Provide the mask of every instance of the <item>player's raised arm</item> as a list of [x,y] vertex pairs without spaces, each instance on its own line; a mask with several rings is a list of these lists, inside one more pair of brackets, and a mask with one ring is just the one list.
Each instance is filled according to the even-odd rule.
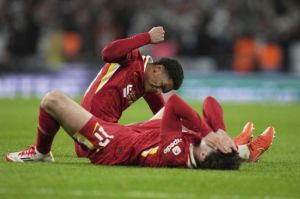
[[148,32],[141,33],[128,38],[116,40],[106,45],[103,49],[101,53],[102,58],[105,62],[112,63],[119,63],[125,60],[128,53],[132,52],[133,50],[143,46],[151,43],[153,44],[162,42],[164,39],[164,35],[165,33],[162,27],[154,27]]
[[182,127],[182,125],[186,126],[187,128],[197,132],[201,133],[203,137],[205,136],[212,131],[201,119],[197,112],[193,110],[190,106],[175,94],[173,94],[166,103],[161,125],[161,134],[167,134],[171,132],[177,132],[177,131],[181,133]]
[[220,129],[214,133],[212,129],[204,122],[202,120],[196,111],[195,111],[186,103],[176,95],[174,93],[169,99],[165,107],[165,111],[163,115],[161,126],[161,135],[167,135],[168,133],[181,132],[181,126],[182,124],[187,127],[187,128],[200,133],[204,137],[203,140],[211,147],[224,153],[231,153],[233,149],[236,151],[237,149],[232,140],[224,131]]

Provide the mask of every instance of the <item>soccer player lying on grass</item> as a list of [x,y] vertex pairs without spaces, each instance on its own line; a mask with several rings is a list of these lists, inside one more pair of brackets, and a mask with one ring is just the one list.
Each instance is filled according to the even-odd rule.
[[[138,34],[132,37],[114,41],[108,44],[102,51],[101,56],[106,63],[87,90],[81,102],[81,106],[91,113],[95,116],[105,121],[117,123],[120,118],[123,111],[142,96],[145,99],[154,114],[164,106],[164,100],[161,93],[166,93],[173,89],[177,90],[181,85],[184,77],[182,68],[179,62],[173,59],[167,58],[163,58],[154,63],[150,56],[142,56],[138,48],[150,44],[157,44],[163,42],[165,33],[163,27],[154,27],[148,32]],[[88,155],[75,141],[75,148],[76,154],[80,157]]]
[[[222,169],[238,169],[241,162],[236,146],[226,133],[220,129],[215,132],[205,123],[193,109],[176,95],[171,96],[165,106],[165,111],[161,120],[159,129],[155,128],[151,124],[159,120],[154,120],[136,125],[126,126],[101,120],[92,115],[67,96],[59,92],[51,92],[42,99],[39,118],[39,127],[44,135],[52,135],[52,139],[48,136],[38,136],[36,144],[20,152],[10,153],[6,155],[6,160],[14,162],[39,161],[53,162],[54,159],[50,150],[55,135],[61,125],[70,136],[80,144],[89,149],[88,157],[92,163],[106,165],[133,165],[157,167],[178,167],[199,168]],[[263,138],[272,136],[270,140],[262,139],[257,146],[265,150],[270,146],[274,131],[269,131],[261,136]],[[186,132],[182,132],[182,124],[191,130]],[[211,146],[207,143],[216,143]]]
[[[253,131],[254,127],[252,122],[248,122],[244,127],[239,135],[235,137],[233,141],[238,147],[238,153],[240,157],[243,160],[249,163],[258,161],[258,159],[271,145],[274,137],[275,131],[273,127],[269,127],[257,138],[252,141],[253,135]],[[204,122],[215,132],[222,131],[220,132],[226,133],[226,127],[224,121],[223,109],[221,105],[213,97],[209,96],[204,100],[202,108],[203,118]],[[164,112],[164,108],[163,108],[153,116],[149,121],[153,121],[150,127],[160,129],[161,119]],[[215,143],[210,143],[209,140],[205,143],[213,148],[216,148]],[[140,125],[143,123],[130,124],[130,126],[140,126],[142,131],[144,125]],[[184,126],[182,126],[182,131],[186,133],[189,129]]]

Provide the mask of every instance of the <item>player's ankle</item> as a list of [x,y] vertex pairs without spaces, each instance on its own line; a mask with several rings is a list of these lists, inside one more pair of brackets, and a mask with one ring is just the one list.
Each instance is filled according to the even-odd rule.
[[43,153],[38,150],[36,146],[35,149],[35,151],[38,157],[42,157],[47,156],[50,152]]

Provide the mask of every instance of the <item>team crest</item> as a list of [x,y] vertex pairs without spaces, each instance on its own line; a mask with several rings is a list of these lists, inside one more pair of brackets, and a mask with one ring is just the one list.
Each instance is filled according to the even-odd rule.
[[136,96],[132,88],[133,88],[133,85],[132,84],[128,84],[124,89],[123,87],[123,97],[127,99],[129,103],[130,104],[137,100]]
[[179,146],[175,146],[172,150],[173,154],[176,156],[180,154],[181,152],[181,148]]

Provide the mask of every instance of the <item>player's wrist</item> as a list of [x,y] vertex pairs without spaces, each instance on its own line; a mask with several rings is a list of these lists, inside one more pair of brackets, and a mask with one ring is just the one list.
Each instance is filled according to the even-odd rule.
[[150,33],[146,32],[142,32],[144,33],[141,33],[137,35],[136,36],[144,40],[145,42],[145,44],[150,44],[151,42],[151,38]]

